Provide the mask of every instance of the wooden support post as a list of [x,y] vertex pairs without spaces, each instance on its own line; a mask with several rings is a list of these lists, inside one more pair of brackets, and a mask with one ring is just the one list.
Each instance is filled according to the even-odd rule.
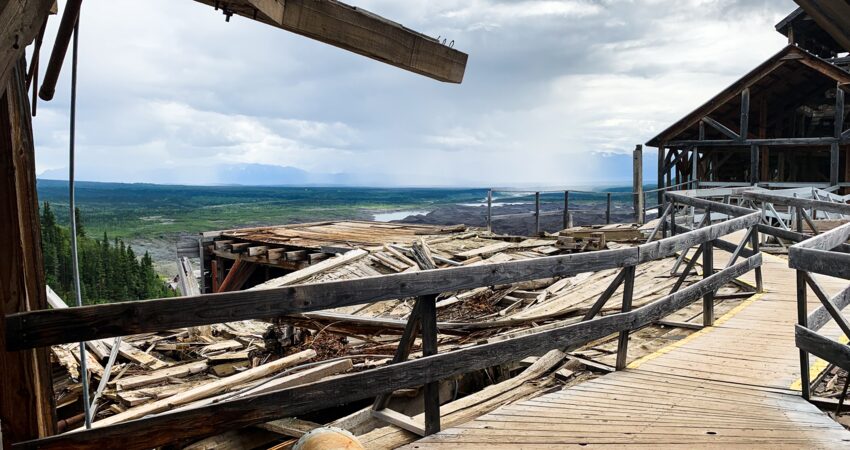
[[658,204],[661,209],[664,209],[664,203],[663,205],[665,199],[664,194],[664,178],[665,156],[665,144],[661,143],[658,148],[658,172],[657,187],[658,191],[657,200]]
[[[710,277],[714,273],[713,256],[713,241],[708,241],[703,244],[703,275],[704,279]],[[714,322],[714,292],[708,292],[703,298],[703,326],[713,326]]]
[[487,196],[487,231],[491,233],[493,229],[492,226],[492,207],[493,189],[489,189]]
[[641,224],[645,223],[645,216],[644,205],[645,199],[643,189],[643,145],[637,145],[633,153],[633,203],[635,222]]
[[[410,313],[391,364],[403,362],[407,360],[413,347],[420,328],[420,323],[422,315],[422,309],[425,302],[420,296],[416,301]],[[391,398],[391,394],[383,394],[375,398],[373,405],[373,410],[381,410],[386,408]]]
[[[751,234],[750,237],[752,249],[754,253],[760,253],[760,240],[759,236],[758,227],[752,227],[750,231]],[[756,289],[757,293],[762,293],[764,290],[763,275],[761,265],[755,269]]]
[[566,229],[572,226],[570,219],[569,208],[569,191],[565,191],[564,194],[563,222],[563,228]]
[[755,185],[759,183],[760,167],[759,159],[760,155],[760,149],[758,145],[752,145],[750,151],[750,180],[751,185]]
[[[423,356],[429,356],[436,355],[438,351],[437,336],[438,332],[437,328],[436,295],[429,295],[419,299],[423,303],[421,320],[422,332],[422,342]],[[424,392],[425,435],[431,435],[440,431],[440,411],[439,382],[433,382],[425,385]]]
[[[806,272],[798,270],[796,275],[797,301],[797,307],[798,325],[808,328],[807,286],[806,279]],[[811,396],[810,387],[811,382],[809,372],[809,356],[807,351],[801,349],[799,351],[801,374],[801,381],[802,397],[808,400]],[[796,222],[798,234],[803,232],[803,209],[797,205],[796,210]]]
[[698,177],[699,167],[698,168],[699,160],[699,151],[695,146],[692,150],[692,155],[691,178],[691,188],[695,190],[699,188],[699,181]]
[[749,127],[750,101],[750,92],[749,88],[745,88],[741,94],[741,104],[740,127],[739,140],[743,142],[747,140],[749,135],[748,129]]
[[[628,266],[624,268],[625,275],[623,296],[622,305],[622,312],[627,312],[631,311],[633,298],[636,266]],[[616,366],[616,370],[622,370],[626,368],[628,350],[629,330],[625,330],[619,333]]]
[[670,220],[670,228],[671,236],[675,236],[677,234],[676,225],[676,212],[677,206],[675,201],[671,201],[671,207],[669,216]]
[[845,111],[845,93],[839,81],[836,87],[836,95],[834,133],[834,137],[840,139],[844,131]]
[[611,216],[612,198],[612,194],[608,192],[607,197],[606,218],[606,224],[610,224],[611,222]]
[[840,164],[840,147],[838,143],[831,144],[830,157],[830,185],[835,186],[839,184]]
[[[803,327],[808,327],[808,320],[806,275],[805,271],[797,270],[797,306],[798,324]],[[811,396],[811,386],[809,362],[809,355],[805,350],[799,349],[801,376],[801,386],[803,398],[808,400]]]
[[[36,190],[34,147],[29,106],[25,85],[25,64],[22,58],[9,72],[8,82],[0,87],[0,172],[0,231],[5,243],[0,246],[0,314],[4,315],[48,308],[43,267],[38,204]],[[6,321],[0,318],[0,436],[4,448],[10,448],[12,443],[53,435],[55,428],[54,403],[49,348],[21,351],[8,351]],[[0,6],[0,11],[19,4],[13,1],[9,6]]]
[[203,294],[207,293],[206,290],[205,265],[206,265],[205,260],[206,260],[205,247],[203,243],[203,237],[199,237],[198,241],[199,247],[199,259],[200,281],[200,293]]
[[535,192],[535,236],[540,236],[540,214],[541,210],[540,205],[541,207],[540,200],[540,192]]

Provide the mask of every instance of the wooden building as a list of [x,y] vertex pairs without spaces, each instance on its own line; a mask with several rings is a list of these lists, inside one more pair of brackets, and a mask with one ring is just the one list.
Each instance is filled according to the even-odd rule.
[[[648,145],[658,148],[658,186],[674,186],[688,183],[693,187],[765,185],[769,187],[835,186],[850,187],[850,131],[848,127],[845,94],[850,86],[850,59],[846,56],[850,47],[850,6],[844,2],[815,2],[799,1],[806,9],[800,8],[776,25],[777,32],[789,37],[787,46],[723,91],[649,141]],[[823,11],[822,3],[847,11]]]

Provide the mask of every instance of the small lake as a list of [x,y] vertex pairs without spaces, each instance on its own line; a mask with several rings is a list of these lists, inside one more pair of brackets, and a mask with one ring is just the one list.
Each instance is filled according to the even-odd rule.
[[373,220],[380,222],[388,222],[396,220],[400,220],[412,215],[425,215],[431,212],[426,210],[408,210],[404,211],[398,211],[381,213],[377,213],[373,214]]

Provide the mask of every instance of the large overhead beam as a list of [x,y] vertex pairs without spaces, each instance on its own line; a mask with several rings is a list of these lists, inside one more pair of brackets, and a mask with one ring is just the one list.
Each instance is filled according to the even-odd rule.
[[333,0],[238,0],[226,2],[211,0],[194,0],[218,8],[228,16],[237,15],[249,18],[341,48],[400,68],[445,82],[458,83],[462,81],[468,56],[432,38],[364,10]]
[[850,51],[850,4],[845,0],[795,0],[816,23],[843,47],[845,51]]
[[0,91],[5,88],[10,72],[23,54],[25,48],[35,37],[48,15],[55,0],[7,0],[0,2]]

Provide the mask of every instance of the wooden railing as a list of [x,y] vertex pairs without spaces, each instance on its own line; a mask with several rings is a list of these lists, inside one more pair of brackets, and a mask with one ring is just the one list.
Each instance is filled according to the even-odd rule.
[[[401,345],[394,364],[311,384],[115,424],[17,444],[15,448],[90,448],[99,450],[120,442],[123,449],[144,449],[331,407],[382,395],[401,389],[432,384],[447,378],[541,354],[549,350],[574,348],[619,332],[617,368],[625,367],[630,332],[658,321],[702,298],[705,318],[713,318],[714,295],[719,288],[761,265],[758,248],[742,261],[736,263],[748,240],[757,235],[760,213],[727,205],[718,208],[736,212],[737,217],[634,247],[469,267],[460,267],[272,289],[109,304],[54,310],[36,311],[6,316],[8,350],[20,349],[246,319],[259,319],[399,298],[416,297],[424,306],[408,320],[421,324],[424,351],[431,347],[431,355],[408,361]],[[436,355],[436,310],[432,307],[438,293],[552,277],[563,277],[619,267],[623,270],[580,323]],[[703,250],[705,279],[685,288],[679,289],[697,258],[693,258],[670,293],[656,302],[631,310],[636,265],[686,252],[695,245]],[[712,248],[726,235],[746,229],[745,239],[734,247],[738,249],[724,269],[714,272]],[[435,388],[426,397],[424,430],[429,433],[439,430],[439,405],[435,399]],[[623,288],[622,312],[602,317],[595,317],[622,284]],[[701,199],[690,199],[696,205]]]
[[[800,350],[802,393],[805,398],[811,398],[812,382],[810,378],[809,354],[815,355],[832,364],[850,372],[850,348],[817,332],[833,319],[845,335],[850,337],[850,324],[841,312],[850,302],[850,285],[835,296],[830,297],[812,274],[818,274],[841,278],[850,280],[850,256],[846,249],[846,243],[850,237],[850,223],[792,246],[789,251],[789,266],[797,270],[797,295],[798,323],[795,328],[796,345]],[[813,291],[823,305],[809,315],[807,305],[807,287]],[[844,391],[840,401],[847,395],[847,384],[845,384]]]

